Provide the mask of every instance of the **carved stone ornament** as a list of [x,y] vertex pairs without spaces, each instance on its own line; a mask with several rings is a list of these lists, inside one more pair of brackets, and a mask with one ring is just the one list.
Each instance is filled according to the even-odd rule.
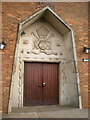
[[60,55],[63,55],[62,51],[61,53],[60,51]]
[[61,43],[60,45],[58,42],[57,47],[61,47]]
[[51,50],[47,51],[48,50],[39,50],[41,51],[37,50],[33,50],[35,51],[27,51],[28,54],[32,53],[36,55],[39,55],[41,53],[45,53],[47,55],[57,55],[58,53]]
[[22,55],[24,52],[24,50],[21,50]]
[[65,64],[62,64],[62,74],[63,82],[66,82],[67,84],[67,79],[65,69]]
[[[40,27],[40,28],[36,30],[36,32],[38,36],[36,36],[34,32],[30,33],[33,35],[38,39],[35,41],[34,42],[33,52],[31,53],[37,54],[44,53],[48,55],[54,54],[55,56],[56,54],[57,53],[53,53],[51,47],[51,42],[48,40],[52,37],[54,37],[54,35],[53,34],[49,35],[49,33],[48,29],[43,26]],[[39,52],[36,51],[37,49],[38,51]]]
[[23,42],[23,44],[28,44],[29,42],[29,41],[24,39]]

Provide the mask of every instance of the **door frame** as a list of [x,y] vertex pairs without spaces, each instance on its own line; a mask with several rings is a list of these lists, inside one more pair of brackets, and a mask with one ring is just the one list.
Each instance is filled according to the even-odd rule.
[[59,95],[58,93],[59,100],[58,98],[59,102],[59,106],[60,104],[60,65],[61,61],[55,61],[51,60],[51,61],[46,60],[48,61],[44,60],[45,61],[41,60],[42,61],[38,60],[23,60],[23,77],[22,84],[23,82],[22,91],[22,98],[21,107],[24,107],[24,77],[25,73],[24,75],[25,65],[24,67],[25,63],[26,62],[35,63],[33,62],[38,63],[55,63],[53,64],[58,63],[58,77],[59,91]]

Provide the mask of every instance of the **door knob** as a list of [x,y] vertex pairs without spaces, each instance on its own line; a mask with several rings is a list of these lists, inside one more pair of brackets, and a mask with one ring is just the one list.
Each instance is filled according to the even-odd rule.
[[43,83],[43,88],[46,84],[47,83]]
[[46,83],[43,83],[44,86]]

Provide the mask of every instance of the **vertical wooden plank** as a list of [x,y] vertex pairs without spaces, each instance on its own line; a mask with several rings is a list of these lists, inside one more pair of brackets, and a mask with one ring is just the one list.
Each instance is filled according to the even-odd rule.
[[43,87],[43,104],[58,104],[59,102],[59,93],[58,90],[59,92],[59,88],[58,73],[58,64],[52,64],[54,63],[50,64],[46,63],[43,65],[43,83],[46,83],[45,87]]
[[[58,64],[50,63],[25,63],[25,70],[24,87],[24,106],[38,105],[53,104],[58,104],[59,100],[59,88],[58,71]],[[47,83],[46,84],[43,88],[42,85],[43,83]]]
[[24,85],[24,104],[25,106],[32,105],[40,105],[42,102],[42,88],[38,86],[42,84],[42,80],[41,77],[42,75],[41,64],[37,63],[25,63],[25,70]]

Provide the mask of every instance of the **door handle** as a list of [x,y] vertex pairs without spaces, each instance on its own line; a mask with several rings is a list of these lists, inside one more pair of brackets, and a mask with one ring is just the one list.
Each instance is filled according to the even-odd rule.
[[43,83],[43,87],[46,86],[46,83]]
[[42,89],[45,85],[46,87],[46,83],[42,83],[42,85],[38,85],[38,87],[42,87]]

